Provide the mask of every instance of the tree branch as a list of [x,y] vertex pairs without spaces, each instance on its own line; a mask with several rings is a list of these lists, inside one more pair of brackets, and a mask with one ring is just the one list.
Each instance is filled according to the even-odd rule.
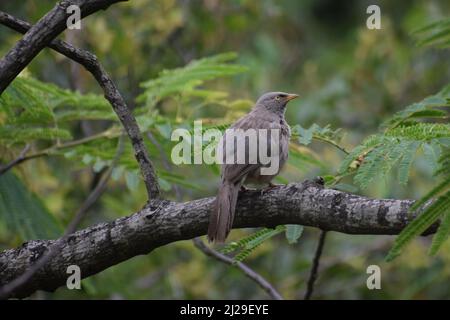
[[265,291],[272,299],[277,300],[284,300],[280,294],[266,279],[242,262],[236,262],[231,258],[205,245],[200,238],[194,238],[193,242],[196,247],[206,255],[231,266],[235,266],[241,270],[245,275],[253,281]]
[[318,273],[319,264],[323,249],[326,237],[327,231],[322,230],[320,234],[319,240],[316,251],[314,256],[313,263],[311,269],[309,278],[307,284],[307,289],[304,298],[306,300],[310,300],[311,297],[314,289],[314,286]]
[[77,5],[80,9],[83,18],[102,9],[106,9],[112,4],[126,0],[63,0],[56,4],[54,8],[43,17],[33,26],[26,33],[22,39],[18,41],[14,47],[0,60],[0,95],[14,79],[32,60],[40,51],[66,28],[67,20],[70,14],[66,12],[67,8],[71,5]]
[[[51,291],[65,284],[67,277],[66,270],[69,265],[79,265],[83,278],[97,273],[111,266],[141,254],[146,254],[159,247],[177,241],[191,239],[205,234],[208,226],[209,216],[214,198],[205,198],[182,203],[155,199],[140,211],[130,216],[120,218],[111,222],[98,224],[70,235],[61,245],[61,251],[39,271],[22,287],[9,296],[26,297],[38,289]],[[234,228],[254,227],[273,227],[283,224],[298,224],[320,228],[324,230],[341,232],[351,234],[380,234],[391,235],[398,234],[411,220],[408,211],[414,200],[371,199],[327,188],[311,181],[306,181],[273,188],[262,195],[260,191],[247,191],[240,193],[238,202]],[[5,285],[29,268],[56,240],[35,240],[24,243],[21,247],[0,252],[0,285]],[[436,225],[425,232],[430,233],[435,231]]]
[[6,165],[0,167],[0,176],[8,171],[13,168],[13,167],[29,160],[51,155],[55,151],[73,147],[83,144],[88,143],[95,140],[103,138],[111,138],[116,136],[120,136],[120,127],[115,134],[113,130],[109,129],[99,133],[86,137],[77,140],[73,140],[62,144],[56,144],[45,149],[37,151],[31,154],[27,155],[30,146],[27,144],[28,148],[24,148],[17,157],[12,161]]
[[13,167],[22,162],[23,162],[26,157],[26,154],[29,150],[31,146],[29,145],[31,144],[27,144],[22,150],[18,156],[7,164],[3,166],[0,166],[0,176],[4,173],[11,169]]
[[[158,198],[160,194],[160,190],[157,177],[152,163],[150,159],[137,123],[135,118],[127,106],[123,98],[112,80],[99,62],[95,55],[87,51],[79,49],[61,40],[54,40],[50,42],[57,34],[42,46],[48,45],[51,48],[82,65],[88,71],[92,74],[104,91],[105,98],[109,101],[127,133],[133,146],[136,158],[140,166],[141,173],[143,176],[149,199]],[[36,26],[38,25],[33,26],[10,15],[0,11],[0,23],[22,33],[27,32],[24,39],[32,32],[36,33]],[[125,0],[112,0],[108,1],[104,0],[86,0],[70,1],[73,3],[91,3],[91,10],[94,3],[98,4],[112,3]],[[3,59],[0,62],[0,85],[3,78],[2,71]],[[45,33],[47,26],[45,25],[41,31]],[[49,13],[41,20],[45,19],[50,13]],[[0,93],[3,91],[0,86]],[[68,1],[61,1],[65,3]]]
[[15,279],[5,285],[0,287],[0,299],[3,299],[19,289],[25,284],[43,267],[56,255],[60,252],[62,245],[67,239],[69,235],[75,232],[79,224],[83,220],[91,206],[99,199],[106,189],[107,184],[114,168],[118,162],[123,152],[123,134],[119,138],[116,154],[111,164],[78,210],[66,229],[62,237],[56,241],[49,247],[47,252],[39,257],[34,263]]

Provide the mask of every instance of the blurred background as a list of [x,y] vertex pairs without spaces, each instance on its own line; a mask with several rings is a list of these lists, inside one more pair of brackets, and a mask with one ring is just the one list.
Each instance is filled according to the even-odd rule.
[[[341,146],[350,150],[368,136],[376,132],[383,121],[407,106],[439,91],[450,79],[450,55],[448,49],[417,46],[413,31],[431,22],[450,17],[449,1],[356,1],[308,0],[302,1],[134,0],[114,5],[83,20],[81,30],[65,31],[61,38],[96,54],[130,105],[141,117],[140,126],[148,126],[155,143],[147,136],[146,142],[157,165],[165,197],[176,200],[187,200],[215,195],[219,177],[216,166],[196,165],[173,166],[169,163],[171,144],[169,140],[171,130],[177,127],[190,127],[195,118],[215,126],[230,123],[248,110],[260,94],[269,91],[297,92],[301,97],[289,106],[286,117],[289,124],[308,128],[315,123],[322,127],[342,128]],[[356,236],[329,232],[313,297],[320,299],[450,299],[450,247],[448,242],[436,257],[427,256],[428,238],[418,239],[397,259],[389,263],[383,261],[395,238],[388,236]],[[148,255],[136,257],[84,280],[82,290],[59,289],[54,293],[36,293],[31,298],[74,299],[267,299],[266,293],[236,269],[208,258],[187,240],[162,247]],[[11,248],[38,236],[51,238],[60,234],[89,193],[106,164],[100,154],[92,155],[87,147],[68,154],[57,154],[29,161],[15,168],[8,184],[15,184],[19,193],[31,192],[51,221],[33,229],[31,217],[25,217],[12,227],[5,217],[7,206],[0,206],[0,250]],[[288,244],[282,234],[266,242],[247,258],[246,263],[266,278],[288,299],[302,299],[319,232],[313,228],[306,228],[296,244]],[[89,212],[83,227],[124,216],[140,209],[145,202],[145,189],[133,164],[132,150],[127,146],[121,169],[116,170],[106,192]],[[85,94],[102,93],[90,74],[64,57],[50,50],[43,50],[24,72],[36,79]],[[184,67],[191,61],[228,52],[237,53],[225,63],[236,67],[226,75],[202,79],[198,90],[149,93],[158,83],[148,81],[161,76],[161,71]],[[348,177],[341,185],[342,189],[371,197],[418,199],[433,186],[432,168],[423,155],[417,158],[412,167],[410,182],[405,186],[399,185],[394,175],[373,182],[367,189],[361,190]],[[316,141],[306,146],[297,146],[299,154],[293,158],[278,182],[294,182],[320,175],[335,174],[345,155],[337,148]],[[1,10],[33,23],[54,6],[54,0],[1,1]],[[112,120],[88,117],[63,124],[77,138],[93,135],[110,127]],[[368,290],[366,268],[372,264],[380,265],[382,272],[382,290]],[[0,55],[4,55],[21,37],[15,32],[0,25]],[[382,30],[368,30],[366,9],[372,3],[381,7]],[[3,161],[15,157],[24,145],[2,145]],[[37,151],[52,145],[51,141],[40,141],[32,146]],[[251,230],[233,230],[231,240],[247,235]]]

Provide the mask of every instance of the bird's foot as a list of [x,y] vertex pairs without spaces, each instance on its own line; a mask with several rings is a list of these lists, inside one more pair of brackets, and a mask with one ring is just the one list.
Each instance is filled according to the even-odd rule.
[[261,196],[273,189],[277,187],[284,186],[281,184],[275,184],[271,182],[269,182],[267,187],[262,189],[261,190]]
[[314,182],[318,184],[323,186],[325,185],[325,181],[323,177],[319,176],[318,176],[314,178],[313,181]]
[[248,190],[248,188],[247,188],[243,185],[241,185],[240,190],[242,192],[244,192]]

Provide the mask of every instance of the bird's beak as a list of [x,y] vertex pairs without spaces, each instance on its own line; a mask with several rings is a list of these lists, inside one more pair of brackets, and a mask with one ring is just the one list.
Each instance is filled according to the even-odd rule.
[[300,96],[296,94],[288,94],[286,98],[285,97],[286,102],[287,102],[296,98]]

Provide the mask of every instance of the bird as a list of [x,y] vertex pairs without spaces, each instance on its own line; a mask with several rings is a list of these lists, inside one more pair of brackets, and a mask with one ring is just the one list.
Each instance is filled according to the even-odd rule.
[[[224,243],[232,227],[239,192],[241,189],[245,190],[244,183],[268,184],[270,189],[275,186],[271,180],[277,176],[287,160],[290,135],[290,128],[285,119],[286,104],[300,95],[281,92],[269,92],[260,96],[249,113],[238,120],[230,127],[231,132],[238,129],[245,131],[251,129],[258,132],[263,132],[265,128],[269,132],[278,132],[278,137],[274,138],[269,134],[259,136],[256,146],[258,153],[256,161],[250,162],[250,156],[252,152],[250,141],[245,141],[244,148],[233,150],[233,156],[237,156],[237,152],[245,152],[244,161],[223,161],[221,168],[221,179],[218,191],[210,215],[207,237],[209,242],[218,243]],[[271,165],[263,161],[259,154],[262,143],[265,143],[269,155],[278,155],[278,159],[270,158],[279,162],[275,172],[263,172]],[[227,140],[230,136],[225,133],[222,137],[222,141],[218,147],[224,159],[227,154],[226,148]],[[273,146],[279,148],[278,154],[270,147],[273,138]],[[232,140],[233,146],[236,147],[236,141]]]

